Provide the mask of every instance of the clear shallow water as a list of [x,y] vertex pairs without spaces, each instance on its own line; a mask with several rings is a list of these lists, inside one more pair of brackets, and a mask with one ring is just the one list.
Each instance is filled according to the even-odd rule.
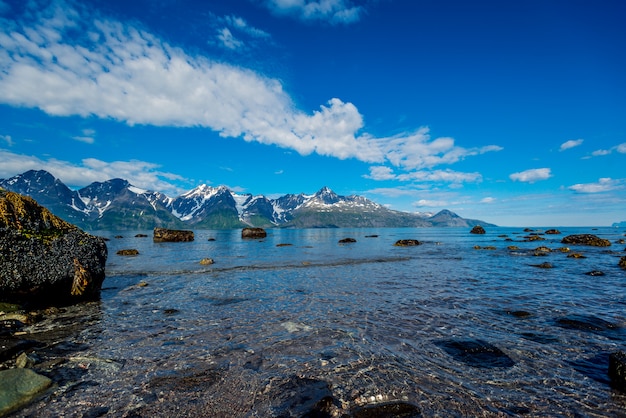
[[[562,235],[545,235],[546,241],[521,242],[527,234],[518,228],[491,228],[486,235],[471,235],[466,228],[439,228],[431,229],[352,229],[270,230],[265,240],[241,240],[239,231],[195,231],[195,242],[153,244],[149,230],[145,239],[126,232],[120,240],[110,233],[107,273],[101,302],[83,307],[90,319],[83,329],[67,339],[75,350],[70,358],[85,370],[76,383],[20,412],[28,416],[196,416],[299,416],[308,409],[306,397],[330,395],[333,413],[338,416],[363,405],[399,401],[415,404],[425,416],[626,416],[626,394],[611,389],[606,372],[608,353],[626,349],[626,272],[617,266],[626,246],[615,242],[623,237],[624,229],[561,228]],[[527,251],[544,245],[554,250],[565,246],[559,241],[570,233],[593,233],[614,243],[607,248],[569,246],[573,250],[588,257],[576,260],[559,251],[540,258]],[[456,343],[469,341],[483,345],[482,355],[465,357],[453,349]],[[424,243],[416,247],[394,247],[397,239],[418,239]],[[117,249],[136,248],[141,254],[135,257],[116,256]],[[205,267],[198,263],[204,257],[214,258],[215,264]],[[532,265],[550,261],[554,268],[545,270]],[[598,269],[606,274],[595,278],[583,273]],[[474,246],[496,246],[496,250],[474,250]],[[356,238],[356,243],[338,244],[345,237]],[[508,245],[517,245],[521,251],[508,251]],[[503,233],[515,241],[506,243]]]

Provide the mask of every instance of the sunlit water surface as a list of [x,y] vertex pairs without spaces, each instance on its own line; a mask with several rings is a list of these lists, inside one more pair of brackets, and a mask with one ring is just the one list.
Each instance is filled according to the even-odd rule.
[[[522,242],[527,233],[518,228],[490,228],[485,235],[471,235],[466,228],[426,229],[342,229],[270,230],[264,240],[241,240],[240,231],[196,231],[194,243],[153,243],[150,231],[100,234],[110,238],[107,271],[101,302],[83,308],[92,315],[82,331],[67,338],[76,351],[71,356],[87,371],[72,389],[43,399],[20,413],[35,416],[295,416],[302,413],[302,402],[280,391],[301,391],[298,385],[317,385],[332,394],[334,413],[338,415],[364,405],[401,401],[415,405],[424,416],[626,416],[626,395],[611,388],[607,374],[608,354],[626,347],[626,272],[618,267],[619,257],[625,255],[624,229],[561,228],[562,235],[543,235],[546,241]],[[559,241],[569,233],[593,233],[614,243],[607,248],[569,246],[587,258],[574,259],[556,250],[541,258],[528,251],[543,245],[555,250],[565,246]],[[505,361],[463,357],[445,348],[460,341],[478,341],[497,348]],[[398,239],[420,239],[422,246],[394,247]],[[138,248],[140,255],[133,257],[116,256],[117,249]],[[577,318],[591,326],[566,326],[563,318]],[[355,237],[356,243],[339,244],[340,238]],[[216,264],[204,266],[198,262],[209,256]],[[545,262],[553,264],[551,270],[532,266]],[[584,273],[599,269],[605,276],[589,276]],[[148,238],[135,238],[137,232],[146,233]],[[474,249],[475,245],[497,249]]]

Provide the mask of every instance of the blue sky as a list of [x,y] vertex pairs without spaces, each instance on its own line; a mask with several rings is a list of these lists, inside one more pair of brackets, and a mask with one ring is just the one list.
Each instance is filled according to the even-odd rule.
[[396,210],[432,212],[447,208],[465,217],[511,226],[609,225],[626,217],[626,1],[610,1],[320,0],[136,0],[130,1],[0,0],[0,179],[32,169],[46,169],[73,188],[121,176],[137,186],[175,196],[200,184],[225,185],[237,191],[274,197],[288,193],[312,193],[326,185],[340,194],[360,194]]

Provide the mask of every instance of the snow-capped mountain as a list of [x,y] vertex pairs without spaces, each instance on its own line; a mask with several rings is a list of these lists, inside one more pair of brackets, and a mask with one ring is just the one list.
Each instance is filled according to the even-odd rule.
[[340,196],[326,186],[314,194],[288,194],[273,200],[262,195],[238,194],[223,186],[215,187],[201,185],[173,199],[159,192],[140,189],[122,179],[113,179],[103,182],[95,182],[79,190],[71,190],[48,172],[32,170],[0,182],[2,188],[32,197],[59,216],[86,229],[126,230],[131,229],[150,229],[155,227],[213,229],[236,228],[247,226],[275,227],[379,227],[473,226],[479,224],[486,226],[491,225],[484,222],[464,219],[446,209],[436,214],[416,214],[394,211],[361,196]]

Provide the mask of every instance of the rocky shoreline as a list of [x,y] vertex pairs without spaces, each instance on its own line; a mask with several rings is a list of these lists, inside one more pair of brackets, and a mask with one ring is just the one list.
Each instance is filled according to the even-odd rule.
[[[61,224],[38,207],[30,211],[21,209],[33,202],[20,200],[24,206],[15,205],[17,197],[9,196],[13,205],[11,211],[3,208],[3,260],[18,260],[12,270],[21,271],[25,259],[17,256],[26,251],[44,253],[55,246],[56,239],[64,243],[60,247],[71,255],[64,258],[55,253],[56,262],[65,265],[63,279],[52,280],[53,291],[43,291],[41,278],[33,288],[32,300],[24,290],[29,286],[20,285],[19,292],[4,292],[0,304],[0,416],[13,413],[38,398],[50,402],[81,390],[82,378],[90,368],[99,367],[117,370],[124,368],[124,360],[88,358],[80,354],[83,348],[74,338],[99,323],[102,313],[98,297],[105,269],[86,270],[92,262],[106,260],[106,246],[103,239],[90,236],[70,225]],[[295,376],[275,388],[272,397],[289,416],[335,416],[340,412],[347,417],[387,416],[392,417],[421,416],[419,407],[409,402],[395,401],[378,401],[345,411],[340,406],[327,383]],[[474,367],[509,368],[514,364],[512,359],[496,346],[478,339],[436,340],[436,345],[451,356]],[[544,235],[560,235],[556,230],[538,231],[526,230],[521,237],[498,236],[506,245],[474,245],[477,250],[503,250],[510,256],[584,258],[584,250],[573,251],[567,246],[552,248],[544,245],[531,249],[520,249],[515,242],[545,241]],[[608,334],[621,331],[620,326],[595,317],[570,315],[556,319],[554,324],[562,328]],[[610,353],[606,375],[614,388],[626,392],[626,352],[620,350]],[[559,243],[583,248],[587,246],[611,247],[612,243],[591,234],[565,236]],[[191,231],[155,230],[155,242],[192,241],[194,237]],[[181,376],[172,390],[180,390],[180,384],[191,384],[195,390],[202,390],[203,378],[192,376],[188,382]],[[242,231],[242,238],[266,239],[267,233],[263,230]],[[402,247],[422,246],[423,242],[413,239],[404,239],[389,244]],[[607,250],[616,257],[618,266],[626,269],[625,251]],[[107,408],[95,407],[86,414],[94,417],[108,414]],[[532,312],[517,310],[508,313],[515,318],[532,317]],[[137,250],[123,250],[117,256],[142,256]],[[6,274],[3,278],[6,290],[8,279],[22,280],[22,276]],[[355,238],[343,238],[338,244],[358,244]],[[583,273],[593,277],[602,276],[604,272],[595,270]],[[548,261],[530,266],[552,268],[554,264]],[[212,265],[215,260],[209,258],[198,261],[204,265]],[[88,247],[94,251],[91,258],[83,256]],[[153,385],[171,385],[165,379]],[[9,271],[8,263],[3,262],[3,272]],[[41,266],[48,266],[55,261],[47,261]],[[144,412],[150,413],[150,406],[145,406]],[[56,272],[55,268],[47,267],[48,272]],[[66,243],[77,243],[80,249]],[[276,246],[291,246],[288,242]],[[20,246],[10,247],[18,241]],[[614,244],[624,244],[623,239]]]

